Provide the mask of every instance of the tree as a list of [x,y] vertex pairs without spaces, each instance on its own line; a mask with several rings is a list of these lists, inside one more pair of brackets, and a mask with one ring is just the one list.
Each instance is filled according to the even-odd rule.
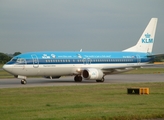
[[160,62],[164,61],[164,56],[158,56],[160,57],[155,57],[154,60],[154,62]]
[[16,56],[22,53],[20,52],[16,52],[12,55],[15,56]]
[[7,62],[11,59],[11,57],[3,53],[0,53],[0,64],[3,64]]

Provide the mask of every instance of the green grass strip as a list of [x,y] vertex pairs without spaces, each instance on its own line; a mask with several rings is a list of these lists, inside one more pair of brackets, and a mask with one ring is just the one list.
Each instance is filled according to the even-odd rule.
[[[36,120],[77,120],[75,119],[82,120],[106,120],[110,119],[115,120],[130,120],[134,119],[136,120],[154,118],[164,118],[164,88],[163,90],[164,83],[143,83],[139,84],[106,84],[98,85],[76,86],[69,86],[47,87],[20,88],[10,88],[0,89],[0,119],[11,120],[9,119],[16,120],[20,119],[23,120],[27,120],[31,119]],[[150,95],[127,95],[127,87],[146,87],[150,88]]]

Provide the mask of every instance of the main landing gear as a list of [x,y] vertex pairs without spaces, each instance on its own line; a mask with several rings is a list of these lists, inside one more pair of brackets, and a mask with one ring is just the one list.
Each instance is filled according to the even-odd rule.
[[104,82],[105,78],[104,80],[104,76],[101,80],[96,80],[96,82]]
[[26,84],[27,83],[26,79],[22,79],[21,82],[21,84]]
[[77,82],[81,82],[82,80],[82,76],[78,75],[77,74],[74,78],[74,81]]
[[[77,82],[82,82],[82,76],[81,75],[77,75],[74,77],[74,81]],[[105,80],[103,76],[102,79],[98,80],[95,81],[97,82],[104,82]]]

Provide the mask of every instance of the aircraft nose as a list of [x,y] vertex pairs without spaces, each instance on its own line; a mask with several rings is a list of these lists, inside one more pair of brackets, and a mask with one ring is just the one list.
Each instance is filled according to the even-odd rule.
[[12,73],[12,67],[13,69],[12,65],[5,65],[7,64],[3,65],[3,69],[8,72],[11,73]]

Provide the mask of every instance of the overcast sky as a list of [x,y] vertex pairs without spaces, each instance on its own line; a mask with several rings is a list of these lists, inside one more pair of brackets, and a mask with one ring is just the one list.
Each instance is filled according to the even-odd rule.
[[79,51],[82,47],[83,51],[120,51],[130,47],[136,44],[141,35],[148,23],[152,17],[158,17],[158,22],[153,53],[164,53],[164,0],[97,0],[0,0],[0,52],[7,53],[13,53],[18,51],[23,53],[33,51]]

